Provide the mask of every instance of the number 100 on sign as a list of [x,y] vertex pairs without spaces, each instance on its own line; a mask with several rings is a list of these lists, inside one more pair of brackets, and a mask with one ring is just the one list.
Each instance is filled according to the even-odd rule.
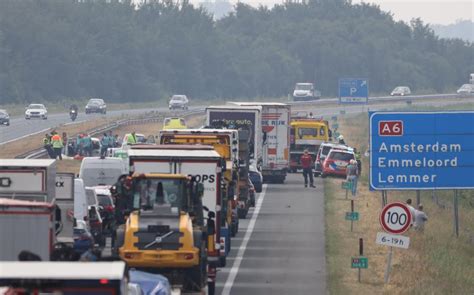
[[395,234],[401,234],[408,230],[410,226],[412,218],[409,208],[405,204],[396,202],[398,203],[392,203],[385,206],[382,210],[380,217],[380,222],[383,229],[387,232]]

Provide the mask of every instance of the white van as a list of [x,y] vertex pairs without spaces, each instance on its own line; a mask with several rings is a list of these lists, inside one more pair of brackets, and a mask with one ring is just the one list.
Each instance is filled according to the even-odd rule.
[[127,165],[124,165],[124,160],[120,158],[114,158],[108,157],[104,158],[96,157],[87,157],[82,160],[79,176],[84,182],[84,186],[90,187],[102,185],[107,185],[111,186],[115,184],[119,177],[124,174],[128,174]]
[[84,218],[88,216],[88,205],[86,192],[83,180],[79,178],[75,178],[77,179],[74,179],[74,218],[77,220],[84,220],[86,219]]

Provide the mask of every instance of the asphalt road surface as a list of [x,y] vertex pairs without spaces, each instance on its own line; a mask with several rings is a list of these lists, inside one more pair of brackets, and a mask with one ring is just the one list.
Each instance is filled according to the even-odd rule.
[[227,267],[222,269],[218,273],[216,293],[225,295],[256,294],[326,294],[324,202],[324,196],[321,178],[315,178],[317,188],[304,188],[302,174],[288,174],[286,184],[268,184],[265,190],[258,195],[256,208],[251,210],[246,220],[240,220],[240,229],[236,237],[232,239],[232,249],[230,255],[227,259]]
[[[47,120],[36,119],[26,120],[23,116],[11,118],[10,126],[0,126],[0,144],[16,139],[28,136],[34,133],[41,133],[47,129],[56,127],[62,124],[68,124],[66,123],[74,124],[70,119],[68,111],[63,113],[49,114]],[[169,108],[158,108],[154,109],[138,109],[124,110],[108,111],[106,115],[98,114],[91,114],[87,115],[83,112],[79,112],[78,117],[75,123],[80,123],[94,118],[98,118],[104,116],[111,118],[112,117],[116,117],[124,115],[131,116],[137,115],[148,112],[153,111],[167,112]]]

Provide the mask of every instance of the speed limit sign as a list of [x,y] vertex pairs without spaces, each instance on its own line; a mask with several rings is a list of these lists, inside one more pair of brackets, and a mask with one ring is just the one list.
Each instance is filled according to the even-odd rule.
[[386,205],[382,210],[380,217],[380,222],[383,229],[387,232],[394,234],[401,234],[405,232],[409,229],[411,222],[412,218],[411,213],[407,205],[399,202],[395,202]]

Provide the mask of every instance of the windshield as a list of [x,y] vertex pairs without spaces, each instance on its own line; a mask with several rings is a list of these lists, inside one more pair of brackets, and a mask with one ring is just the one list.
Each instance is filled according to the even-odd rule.
[[100,104],[104,103],[103,100],[99,99],[92,99],[90,100],[89,100],[88,104]]
[[81,171],[81,178],[83,179],[85,186],[111,185],[114,185],[115,183],[122,174],[122,168],[115,168],[112,167],[108,168],[86,168]]
[[321,153],[321,156],[324,157],[328,154],[332,147],[330,146],[324,146]]
[[7,112],[4,110],[0,110],[0,115],[7,115]]
[[134,208],[136,209],[140,208],[144,210],[151,210],[156,207],[165,206],[173,208],[178,212],[186,205],[186,200],[184,197],[184,179],[162,179],[144,178],[142,179],[136,179],[134,186]]
[[113,205],[111,198],[109,196],[100,194],[101,195],[97,195],[98,199],[99,205],[104,206],[109,206]]
[[43,109],[45,108],[44,105],[38,104],[31,104],[27,107],[31,109]]
[[308,84],[297,84],[295,88],[295,90],[310,90],[312,89],[312,85]]
[[318,132],[316,128],[300,128],[299,127],[298,132],[299,137],[308,136],[313,136],[313,137],[317,136]]
[[184,101],[184,96],[173,96],[171,100],[174,101]]
[[348,160],[354,159],[354,158],[353,154],[349,153],[339,152],[332,152],[329,157],[330,159],[335,160],[350,161]]

